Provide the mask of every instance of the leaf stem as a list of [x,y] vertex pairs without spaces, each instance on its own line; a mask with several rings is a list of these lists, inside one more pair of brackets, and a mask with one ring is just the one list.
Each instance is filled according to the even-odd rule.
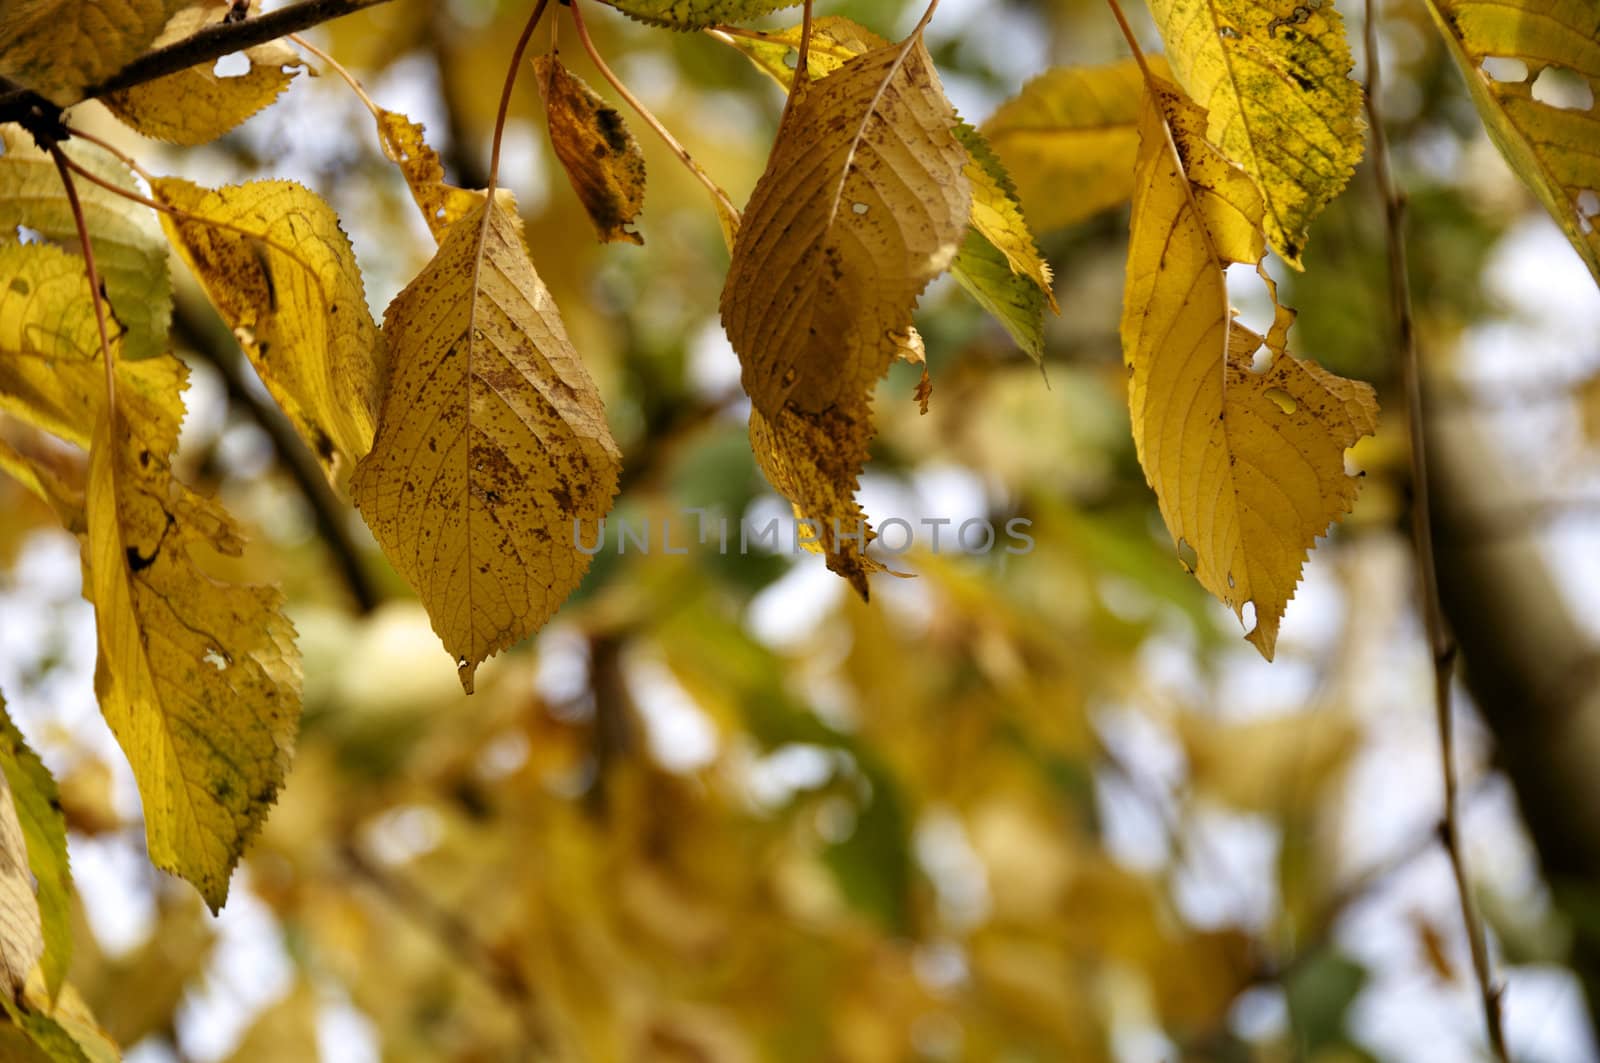
[[803,86],[810,82],[809,67],[809,60],[813,31],[813,0],[804,0],[800,42],[797,52],[796,68],[790,91],[787,98],[785,108],[786,113]]
[[727,194],[673,135],[618,78],[600,55],[589,34],[580,10],[581,0],[571,0],[570,9],[577,34],[590,59],[608,82],[670,148],[683,164],[710,193],[724,212],[737,223],[740,213]]
[[77,128],[68,127],[68,131],[73,138],[80,139],[98,146],[112,155],[148,182],[154,182],[154,175],[148,171],[135,159],[105,139]]
[[114,419],[116,409],[115,360],[110,343],[100,280],[84,214],[73,177],[73,171],[77,168],[54,141],[45,145],[55,165],[67,197],[85,261],[85,272],[91,291],[91,298],[96,318],[104,368],[106,390],[106,416]]
[[334,70],[349,86],[365,105],[375,118],[379,118],[383,111],[372,99],[359,82],[341,63],[329,54],[312,44],[299,34],[289,34],[289,40]]
[[[547,6],[548,0],[538,0],[516,44],[503,86],[494,129],[486,196],[492,206],[498,182],[498,172],[501,156],[503,135],[513,90],[523,57],[535,28]],[[486,208],[485,217],[485,229],[490,212]]]
[[1120,5],[1118,0],[1107,0],[1109,6],[1131,51],[1134,58],[1141,71],[1144,80],[1148,86],[1154,77],[1153,72],[1149,66],[1137,38]]
[[1451,865],[1483,1011],[1489,1046],[1495,1058],[1503,1063],[1509,1060],[1502,1023],[1501,990],[1494,982],[1484,926],[1475,905],[1462,842],[1455,763],[1451,678],[1458,647],[1443,615],[1432,536],[1428,471],[1426,457],[1420,362],[1409,281],[1405,231],[1405,199],[1394,181],[1379,97],[1381,88],[1378,40],[1378,14],[1376,0],[1366,0],[1364,39],[1367,67],[1366,106],[1371,130],[1373,171],[1384,203],[1390,299],[1401,357],[1408,412],[1412,485],[1411,518],[1414,551],[1422,598],[1421,605],[1432,658],[1444,804],[1439,832]]

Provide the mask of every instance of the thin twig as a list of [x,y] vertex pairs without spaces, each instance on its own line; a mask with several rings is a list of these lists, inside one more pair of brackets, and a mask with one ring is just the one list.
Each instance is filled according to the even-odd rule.
[[339,61],[298,34],[290,34],[289,38],[295,45],[308,52],[333,70],[352,89],[375,118],[381,117],[382,110],[372,99],[358,80]]
[[[140,56],[103,81],[84,90],[83,99],[92,99],[107,93],[131,88],[197,65],[209,64],[224,56],[316,26],[389,0],[304,0],[278,10],[236,22],[210,25],[185,38]],[[20,87],[0,92],[0,122],[21,122],[42,111],[53,113],[56,108],[34,93]]]
[[570,8],[576,32],[584,48],[600,73],[645,122],[667,145],[696,178],[710,193],[724,212],[737,223],[740,213],[727,194],[677,139],[627,87],[613,72],[606,63],[591,39],[580,10],[580,0],[571,0]]
[[1384,202],[1391,305],[1401,357],[1410,431],[1410,461],[1413,484],[1411,511],[1414,548],[1422,598],[1421,604],[1432,657],[1444,804],[1440,832],[1451,865],[1482,1005],[1489,1046],[1500,1063],[1508,1062],[1501,1012],[1501,988],[1494,983],[1484,927],[1475,905],[1462,844],[1457,781],[1455,771],[1452,676],[1457,647],[1443,614],[1432,537],[1419,356],[1408,275],[1404,200],[1393,179],[1381,108],[1377,2],[1367,0],[1364,36],[1367,70],[1366,106],[1371,130],[1373,170]]

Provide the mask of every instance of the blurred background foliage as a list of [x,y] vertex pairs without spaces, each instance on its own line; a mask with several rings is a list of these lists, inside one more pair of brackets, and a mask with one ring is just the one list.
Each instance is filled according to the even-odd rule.
[[[77,596],[75,547],[23,490],[0,481],[0,685],[21,725],[61,779],[83,909],[71,978],[133,1060],[308,1060],[883,1061],[1470,1060],[1484,1053],[1459,918],[1440,845],[1429,660],[1411,600],[1403,420],[1385,290],[1381,208],[1367,167],[1314,228],[1303,275],[1282,275],[1299,354],[1377,385],[1386,410],[1380,434],[1355,453],[1368,478],[1358,509],[1315,553],[1270,667],[1180,567],[1133,456],[1116,328],[1128,221],[1124,207],[1042,234],[1064,313],[1050,323],[1045,377],[959,289],[939,283],[919,310],[935,387],[930,413],[918,416],[914,371],[897,366],[877,398],[881,433],[862,493],[871,517],[1030,518],[1031,555],[911,552],[864,606],[813,557],[766,551],[606,552],[552,626],[484,668],[469,701],[413,601],[346,506],[329,508],[226,331],[191,284],[181,292],[176,334],[195,373],[180,462],[254,529],[251,570],[286,585],[305,655],[306,716],[292,775],[219,920],[143,861],[136,794],[94,708],[92,613]],[[1489,508],[1443,524],[1451,565],[1514,548],[1543,626],[1592,646],[1596,577],[1584,380],[1600,361],[1600,305],[1583,267],[1493,152],[1420,4],[1396,0],[1384,23],[1388,117],[1410,209],[1416,296],[1444,462],[1464,461]],[[517,86],[503,178],[520,197],[531,251],[600,387],[628,465],[615,519],[675,522],[675,542],[693,541],[690,507],[760,522],[783,511],[750,458],[737,367],[715,317],[727,254],[704,193],[649,133],[645,247],[599,246],[547,149],[534,81]],[[1468,700],[1463,711],[1467,849],[1491,928],[1516,1059],[1595,1060],[1576,912],[1600,910],[1586,883],[1542,878],[1551,848]],[[378,310],[427,261],[433,245],[358,101],[327,71],[232,136],[204,148],[169,154],[97,115],[78,119],[161,170],[204,182],[292,176],[328,196],[351,234]],[[378,103],[423,121],[457,182],[480,187],[495,103],[524,2],[397,0],[325,27],[314,38],[361,77]],[[598,8],[588,16],[603,53],[739,202],[758,178],[781,110],[781,93],[737,52],[709,37],[646,29]],[[1107,62],[1126,53],[1099,0],[946,0],[929,37],[952,98],[976,121],[1050,64]],[[921,10],[900,0],[823,0],[819,12],[849,15],[884,35],[905,32]],[[577,74],[602,85],[565,23],[560,45]],[[1515,624],[1524,601],[1475,606]],[[372,588],[352,595],[352,564]]]

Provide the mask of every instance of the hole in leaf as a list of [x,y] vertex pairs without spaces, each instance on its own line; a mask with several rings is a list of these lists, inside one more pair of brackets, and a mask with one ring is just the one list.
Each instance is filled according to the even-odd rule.
[[1585,79],[1573,71],[1561,66],[1550,66],[1541,71],[1531,87],[1534,99],[1554,107],[1587,112],[1593,108],[1595,100],[1593,89]]
[[792,49],[785,53],[782,61],[785,67],[791,70],[797,69],[798,65],[798,51]]
[[1520,83],[1528,80],[1529,72],[1526,62],[1519,58],[1491,56],[1483,59],[1480,66],[1484,73],[1497,82]]
[[1178,559],[1187,571],[1194,572],[1198,565],[1198,553],[1185,539],[1179,539],[1177,546]]
[[221,652],[214,648],[208,648],[206,652],[203,656],[203,660],[213,666],[216,670],[221,671],[225,669],[228,665],[228,660]]
[[1590,219],[1600,215],[1600,195],[1593,189],[1584,189],[1576,196],[1575,201],[1578,212],[1580,229],[1586,235],[1594,231],[1594,225]]
[[244,52],[234,52],[220,58],[214,64],[212,71],[216,76],[223,78],[233,78],[245,76],[250,72],[252,64],[250,59]]
[[1265,397],[1270,400],[1286,414],[1294,414],[1298,408],[1298,401],[1286,391],[1280,388],[1270,388],[1265,393]]
[[869,209],[869,205],[863,202],[855,202],[852,207],[853,212],[857,215],[863,215],[867,213]]
[[1257,612],[1253,601],[1246,601],[1240,608],[1239,614],[1247,636],[1253,632],[1257,625]]
[[1250,368],[1251,374],[1259,376],[1265,374],[1271,367],[1276,358],[1273,351],[1264,344],[1254,352]]
[[1235,588],[1236,584],[1233,575],[1229,572],[1227,579],[1227,584],[1230,590]]

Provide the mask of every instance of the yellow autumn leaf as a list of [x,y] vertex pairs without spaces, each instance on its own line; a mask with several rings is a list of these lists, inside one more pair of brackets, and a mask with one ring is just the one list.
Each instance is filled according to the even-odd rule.
[[[219,75],[209,62],[140,85],[103,95],[100,101],[127,125],[148,137],[180,145],[199,145],[218,138],[275,101],[299,72],[304,63],[294,50],[281,41],[274,41],[243,50],[241,54],[250,66],[243,73]],[[231,3],[189,6],[175,13],[151,47],[160,47],[188,37],[209,26],[221,23],[232,11]]]
[[1363,152],[1362,89],[1348,77],[1353,63],[1341,18],[1331,0],[1150,0],[1149,9],[1166,44],[1167,57],[1176,81],[1208,115],[1207,138],[1252,178],[1262,194],[1266,239],[1285,260],[1298,269],[1310,223],[1347,183]]
[[[1139,145],[1137,125],[1144,89],[1142,75],[1132,58],[1107,65],[1053,68],[1030,81],[981,126],[981,130],[1016,185],[1029,222],[1040,232],[1064,227],[1126,202],[1131,193],[1133,169]],[[1150,57],[1160,73],[1165,70],[1158,57]]]
[[367,304],[362,278],[349,241],[331,207],[316,194],[293,182],[273,180],[207,189],[178,178],[157,178],[152,185],[156,198],[184,213],[182,217],[161,216],[166,232],[241,343],[264,384],[327,469],[333,470],[340,455],[350,465],[366,454],[372,444],[384,365],[381,338]]
[[44,953],[44,940],[40,910],[34,893],[26,843],[14,800],[12,787],[5,775],[0,772],[0,976],[5,979],[4,991],[14,999],[22,992],[29,973]]
[[[965,171],[972,190],[969,233],[950,269],[960,284],[1008,330],[1018,344],[1037,361],[1043,355],[1043,310],[1060,313],[1053,297],[1050,268],[1039,252],[1006,169],[979,132],[959,119],[953,129],[970,156]],[[829,76],[854,57],[889,45],[883,38],[848,18],[834,16],[815,20],[806,65],[813,80]],[[742,51],[756,66],[788,91],[792,83],[803,27],[799,25],[780,31],[717,31],[723,40]]]
[[[1136,450],[1174,541],[1194,551],[1196,576],[1207,589],[1242,617],[1252,603],[1256,622],[1247,636],[1270,661],[1280,621],[1314,540],[1352,507],[1359,482],[1345,472],[1344,451],[1377,426],[1373,389],[1293,358],[1284,347],[1288,312],[1283,310],[1266,340],[1233,321],[1224,274],[1228,264],[1258,262],[1263,254],[1261,201],[1251,181],[1205,142],[1205,115],[1172,84],[1153,78],[1141,128],[1121,335],[1129,373],[1129,399]],[[1271,362],[1264,370],[1255,366],[1255,354],[1265,343]]]
[[629,229],[642,209],[645,190],[645,161],[641,150],[619,112],[565,67],[554,53],[532,59],[546,113],[553,150],[602,242],[625,241],[643,245],[643,236]]
[[162,31],[169,15],[190,0],[8,0],[0,10],[0,76],[37,92],[63,108],[82,99],[84,89],[106,79],[147,49]]
[[393,566],[416,590],[468,693],[478,664],[542,627],[582,579],[590,559],[575,547],[575,521],[592,530],[609,509],[620,474],[620,454],[607,426],[597,388],[568,340],[559,315],[522,242],[519,219],[497,202],[477,208],[447,231],[433,260],[390,305],[384,318],[394,360],[376,442],[351,481],[352,496]]
[[[1600,280],[1600,172],[1600,45],[1596,7],[1592,0],[1430,0],[1428,5],[1467,83],[1490,138],[1560,226],[1599,283]],[[1573,89],[1570,99],[1550,103],[1535,97],[1535,84],[1548,75],[1553,81],[1564,73]],[[1521,60],[1526,74],[1521,80],[1499,80],[1485,68],[1486,59]]]
[[243,544],[226,513],[172,478],[165,454],[120,409],[100,420],[91,449],[87,503],[85,595],[94,603],[100,650],[95,682],[103,714],[130,763],[142,799],[149,856],[156,865],[190,880],[214,911],[226,900],[231,872],[282,786],[300,718],[300,668],[293,627],[282,613],[283,597],[272,588],[219,582],[201,570],[192,552],[202,549],[237,556]]
[[483,199],[483,195],[446,183],[443,166],[437,153],[425,140],[424,127],[400,113],[381,110],[376,114],[382,147],[386,156],[400,168],[415,201],[436,240],[452,225],[474,209]]
[[51,508],[65,528],[74,534],[82,534],[85,528],[84,514],[87,479],[86,457],[81,450],[57,442],[42,432],[0,413],[0,470]]
[[[33,1053],[21,1056],[25,1063],[117,1063],[123,1058],[117,1046],[98,1023],[84,998],[72,983],[63,984],[53,1000],[39,970],[35,968],[28,978],[26,987],[19,1000],[0,998],[15,1027],[23,1033]],[[0,1039],[0,1049],[11,1049],[11,1044]],[[0,1023],[0,1032],[9,1028]],[[10,1055],[3,1057],[10,1063]]]
[[[888,46],[889,42],[851,19],[840,16],[825,16],[814,20],[806,67],[813,79],[825,77],[853,58],[870,51]],[[741,30],[736,33],[718,29],[712,32],[745,54],[757,68],[778,83],[786,92],[790,89],[798,57],[803,25],[773,31]]]
[[[104,373],[91,294],[82,259],[49,245],[0,245],[0,408],[73,444],[87,449],[104,406]],[[170,398],[186,386],[186,368],[176,358],[166,355],[135,362],[118,360],[117,369],[123,404],[132,418],[143,425],[165,451],[175,445],[180,424]]]
[[797,4],[800,0],[606,0],[611,6],[640,21],[677,30],[699,29],[717,24],[745,21]]
[[953,133],[956,120],[919,33],[901,44],[866,53],[804,88],[787,110],[765,172],[751,197],[735,245],[720,308],[727,335],[741,360],[743,385],[753,400],[752,437],[763,469],[797,509],[824,532],[828,565],[866,595],[866,574],[878,567],[864,554],[868,534],[852,497],[873,431],[870,396],[911,324],[912,309],[923,288],[953,261],[965,231],[971,196],[967,153]]
[[[80,179],[75,185],[111,314],[110,329],[121,337],[123,358],[132,361],[165,354],[172,299],[167,244],[157,214],[98,184]],[[0,125],[0,232],[24,226],[74,254],[81,254],[77,228],[61,180],[50,156],[37,148],[19,126]],[[78,139],[60,146],[73,161],[119,189],[137,194],[140,189],[127,166],[99,147]]]

